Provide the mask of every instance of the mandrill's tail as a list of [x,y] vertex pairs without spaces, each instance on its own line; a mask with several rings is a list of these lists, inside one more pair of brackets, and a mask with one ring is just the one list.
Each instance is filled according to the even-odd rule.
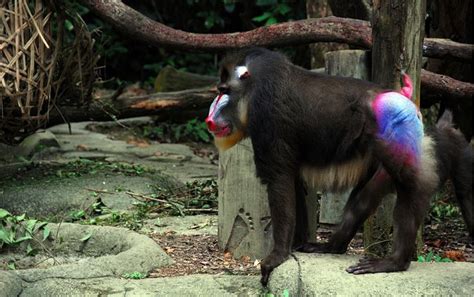
[[444,111],[444,112],[438,121],[437,120],[436,127],[439,129],[445,129],[452,128],[454,127],[453,122],[453,116],[451,111],[447,110]]
[[400,94],[410,99],[412,98],[413,92],[413,84],[411,78],[405,73],[403,73],[402,76],[403,86],[400,91]]

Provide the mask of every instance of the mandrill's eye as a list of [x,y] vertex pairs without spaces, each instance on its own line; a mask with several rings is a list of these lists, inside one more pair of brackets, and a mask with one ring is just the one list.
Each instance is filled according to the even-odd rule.
[[237,77],[242,80],[247,78],[250,77],[250,73],[248,71],[247,67],[243,66],[238,66],[237,68],[236,66],[235,72]]

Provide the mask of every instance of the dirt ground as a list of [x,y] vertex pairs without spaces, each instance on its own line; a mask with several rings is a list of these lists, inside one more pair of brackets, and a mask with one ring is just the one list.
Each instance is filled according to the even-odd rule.
[[[150,273],[149,277],[179,276],[199,273],[214,274],[247,275],[252,275],[259,274],[259,268],[258,261],[252,261],[249,257],[244,257],[240,259],[234,259],[230,253],[225,253],[219,250],[217,242],[217,236],[213,235],[196,235],[188,236],[176,235],[171,233],[160,235],[152,235],[152,237],[176,263],[170,266],[158,269]],[[431,251],[436,255],[456,261],[465,261],[474,262],[474,242],[468,237],[464,223],[461,217],[456,217],[439,223],[426,225],[424,229],[424,243],[423,254],[427,254]],[[363,255],[364,252],[362,238],[362,234],[358,233],[351,243],[347,252],[348,254]],[[321,229],[316,236],[318,240],[327,240],[332,232],[326,229]]]

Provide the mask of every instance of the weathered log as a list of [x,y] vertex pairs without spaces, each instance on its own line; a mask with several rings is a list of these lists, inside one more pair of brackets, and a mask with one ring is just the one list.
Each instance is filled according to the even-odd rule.
[[156,92],[170,92],[182,90],[198,88],[211,86],[216,85],[218,78],[214,76],[202,75],[178,70],[170,66],[167,66],[161,70],[156,78],[154,88]]
[[[131,37],[158,47],[166,47],[185,50],[195,50],[218,51],[253,46],[266,46],[270,47],[306,44],[316,42],[339,42],[370,49],[372,43],[370,22],[346,18],[332,17],[294,21],[267,26],[244,32],[223,34],[197,34],[174,29],[151,19],[119,1],[81,0],[81,2],[106,21],[116,28],[118,32],[126,34]],[[448,57],[466,61],[472,61],[474,46],[455,42],[441,42],[443,51],[432,50],[440,44],[439,39],[424,39],[429,42],[425,47],[430,50],[424,52],[425,56],[436,58],[444,58]]]
[[187,112],[203,110],[207,110],[210,103],[216,95],[217,91],[215,87],[204,87],[206,88],[195,89],[173,92],[153,93],[155,94],[137,96],[116,98],[112,95],[106,97],[94,99],[89,106],[81,107],[65,106],[58,109],[53,109],[50,114],[50,119],[47,125],[52,125],[63,122],[66,120],[71,122],[80,121],[97,120],[97,121],[150,115],[165,116],[172,112]]

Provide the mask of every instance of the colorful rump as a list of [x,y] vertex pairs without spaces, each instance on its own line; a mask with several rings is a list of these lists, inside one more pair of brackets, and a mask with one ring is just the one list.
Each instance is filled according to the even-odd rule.
[[[408,94],[412,94],[411,90],[408,92],[402,89],[403,94],[396,92],[387,92],[379,94],[372,103],[372,107],[375,115],[378,126],[378,136],[388,144],[391,149],[393,154],[402,162],[407,165],[417,165],[420,159],[421,151],[421,144],[423,136],[423,126],[422,121],[418,115],[418,110],[415,104],[408,98],[403,95]],[[407,79],[404,76],[404,81]]]

